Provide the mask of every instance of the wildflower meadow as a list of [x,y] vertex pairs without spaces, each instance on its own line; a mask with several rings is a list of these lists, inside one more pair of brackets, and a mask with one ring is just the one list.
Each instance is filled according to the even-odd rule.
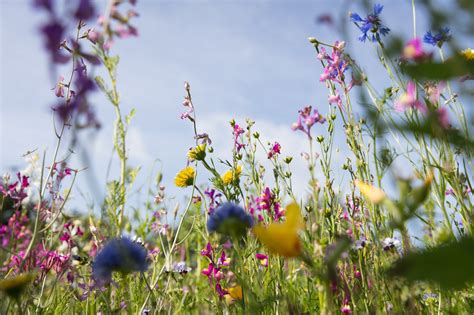
[[[23,146],[20,136],[2,127],[1,151],[19,147],[17,168],[5,164],[0,183],[0,314],[474,314],[474,221],[473,197],[474,111],[474,2],[469,0],[443,1],[413,0],[381,1],[343,1],[343,12],[313,12],[313,31],[300,40],[302,52],[312,58],[312,77],[303,79],[323,92],[301,104],[283,104],[294,115],[282,118],[279,128],[300,142],[294,146],[280,138],[267,138],[258,119],[234,117],[235,106],[220,105],[228,113],[224,128],[206,129],[201,109],[213,94],[192,80],[166,82],[178,88],[180,100],[171,114],[158,105],[148,112],[135,103],[131,109],[127,95],[135,89],[159,103],[160,93],[146,88],[139,80],[122,84],[129,74],[121,69],[124,42],[132,41],[140,55],[140,19],[154,19],[150,10],[140,10],[141,0],[28,0],[28,7],[39,20],[20,22],[33,25],[45,66],[29,70],[35,74],[20,81],[53,79],[52,90],[24,90],[18,81],[16,92],[33,101],[38,93],[48,93],[49,104],[38,104],[51,115],[50,130],[40,131],[34,124],[24,124],[21,117],[1,117],[25,129],[34,129],[54,140],[53,148],[35,139],[35,147]],[[137,149],[130,147],[139,115],[173,117],[179,125],[164,137],[167,122],[153,125],[155,139],[163,138],[158,152],[164,156],[184,142],[187,147],[176,159],[177,172],[157,155],[154,165],[136,165],[131,158]],[[111,147],[106,179],[97,178],[93,165],[98,158],[91,149],[94,135],[110,126],[106,146]],[[269,88],[261,91],[263,101],[281,72],[291,74],[291,67],[275,73],[280,61],[275,57],[261,78]],[[403,3],[403,20],[393,24],[388,3]],[[27,104],[2,104],[2,108],[17,106],[27,116]],[[277,116],[280,104],[264,114],[268,119]],[[249,15],[258,7],[248,2],[241,4]],[[114,120],[102,119],[103,108],[108,108]],[[284,8],[289,12],[301,5],[296,0]],[[216,65],[232,64],[233,59],[223,61],[215,57]],[[87,198],[86,188],[96,193],[100,198]],[[335,37],[329,40],[324,28],[331,29]],[[229,92],[228,99],[247,100]],[[166,76],[166,66],[153,76]],[[2,70],[2,80],[14,74]],[[397,31],[402,23],[410,33]],[[11,49],[2,41],[2,52]],[[212,12],[213,2],[204,4]],[[225,138],[227,151],[221,150]]]

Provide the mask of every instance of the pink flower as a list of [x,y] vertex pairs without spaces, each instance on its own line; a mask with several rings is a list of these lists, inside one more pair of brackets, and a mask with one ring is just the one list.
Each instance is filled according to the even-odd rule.
[[320,77],[320,81],[322,82],[327,80],[339,83],[342,83],[344,79],[344,73],[348,67],[348,63],[344,59],[343,54],[345,43],[336,41],[333,47],[333,50],[331,55],[328,54],[324,48],[321,48],[320,52],[317,57],[319,60],[327,62],[323,72]]
[[446,107],[441,107],[437,109],[438,119],[440,124],[444,129],[448,129],[450,126],[450,124],[449,115]]
[[94,45],[102,36],[102,34],[100,32],[96,31],[92,28],[87,31],[87,39],[93,43]]
[[60,75],[58,83],[56,85],[55,91],[55,95],[58,97],[64,97],[64,76]]
[[403,53],[403,58],[407,60],[417,60],[425,58],[428,55],[423,51],[421,39],[417,38],[413,38],[415,39],[410,40],[404,48]]
[[239,139],[242,134],[244,133],[244,129],[239,126],[238,124],[234,124],[233,127],[234,145],[235,149],[236,147],[237,152],[240,152],[241,149],[245,147],[245,144],[241,143]]
[[217,261],[217,265],[228,266],[230,265],[230,258],[227,258],[225,253],[223,250],[221,256]]
[[211,262],[208,266],[208,268],[204,268],[201,272],[202,274],[206,276],[210,279],[211,279],[213,274],[214,266]]
[[396,110],[401,112],[407,109],[408,108],[414,108],[419,110],[422,112],[426,112],[426,108],[424,104],[420,101],[417,99],[416,90],[416,86],[414,82],[410,81],[409,81],[407,85],[407,89],[406,93],[402,94],[399,98],[395,103],[395,108]]
[[268,267],[268,256],[260,253],[257,253],[255,254],[256,260],[257,258],[264,267]]
[[201,256],[203,256],[207,257],[212,260],[212,256],[213,250],[212,245],[208,242],[206,245],[205,249],[201,250]]
[[329,105],[330,104],[336,104],[341,110],[343,109],[342,105],[342,101],[340,96],[339,93],[335,92],[337,93],[334,95],[330,95],[328,98]]
[[308,106],[298,111],[299,115],[297,123],[293,123],[291,127],[293,131],[299,130],[303,132],[310,138],[311,138],[310,130],[314,124],[318,123],[322,124],[327,120],[315,109],[311,114],[312,106]]
[[193,105],[189,99],[190,98],[186,97],[185,98],[182,104],[187,110],[181,114],[180,118],[182,119],[186,119],[187,118],[192,119],[191,115],[194,111],[194,109]]
[[277,142],[275,142],[268,153],[268,159],[270,159],[274,156],[281,153],[281,145]]

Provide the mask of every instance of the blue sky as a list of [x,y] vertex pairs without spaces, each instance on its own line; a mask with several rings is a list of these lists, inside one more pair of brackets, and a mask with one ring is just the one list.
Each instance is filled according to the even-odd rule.
[[[304,135],[291,132],[290,127],[297,117],[297,110],[310,104],[324,113],[328,113],[327,92],[319,79],[321,69],[312,46],[307,41],[309,35],[330,43],[342,38],[328,26],[316,24],[314,19],[322,13],[343,13],[345,19],[348,11],[365,12],[361,7],[352,5],[353,1],[138,1],[137,10],[141,15],[135,22],[141,36],[119,41],[112,51],[121,57],[118,74],[123,111],[128,112],[133,106],[137,111],[128,136],[130,164],[144,166],[138,182],[144,183],[155,159],[160,159],[164,169],[164,182],[171,195],[181,195],[172,185],[172,180],[177,171],[186,165],[186,151],[194,143],[191,123],[179,119],[184,92],[183,81],[189,81],[197,110],[199,131],[209,133],[214,142],[215,156],[229,157],[232,140],[228,121],[232,118],[243,124],[246,117],[257,121],[256,127],[265,140],[281,142],[284,155],[295,155],[294,171],[296,189],[302,193],[308,178],[299,152],[308,151]],[[42,16],[33,10],[28,1],[1,0],[1,80],[0,170],[6,171],[25,167],[21,154],[33,149],[45,150],[51,156],[55,141],[49,105],[54,104],[55,98],[52,89],[56,78],[51,78],[37,29]],[[97,92],[92,99],[103,128],[96,132],[84,132],[80,141],[90,152],[91,164],[85,165],[76,158],[71,161],[73,167],[89,166],[88,173],[94,175],[99,185],[99,198],[106,180],[105,172],[112,150],[113,107]],[[375,51],[370,44],[357,42],[358,30],[348,23],[349,37],[348,50],[365,68],[378,87],[385,88],[388,82],[377,63]],[[379,1],[386,6],[381,16],[393,32],[408,37],[412,34],[411,1]],[[84,196],[75,192],[74,201],[93,200],[95,190],[83,175],[78,184]],[[336,145],[341,151],[334,156],[336,165],[348,153],[341,133]],[[426,21],[419,11],[417,30],[420,36],[426,31]],[[115,161],[110,178],[118,178]]]

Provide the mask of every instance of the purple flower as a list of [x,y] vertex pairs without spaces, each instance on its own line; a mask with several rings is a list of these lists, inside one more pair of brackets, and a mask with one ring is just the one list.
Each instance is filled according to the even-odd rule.
[[41,32],[45,37],[45,47],[49,52],[54,63],[64,63],[69,60],[69,56],[62,54],[59,50],[64,38],[64,32],[65,30],[62,24],[58,21],[53,19],[50,23],[45,25],[41,28]]
[[114,270],[122,273],[128,273],[138,271],[143,272],[147,270],[148,266],[147,256],[148,252],[141,244],[134,242],[128,238],[116,238],[109,241],[96,256],[93,265],[93,276],[98,282],[107,283],[111,281],[111,275]]
[[34,7],[41,8],[41,7],[47,10],[48,11],[52,12],[53,11],[52,0],[34,0],[33,3]]
[[448,27],[444,27],[434,34],[430,31],[429,31],[424,35],[423,40],[425,43],[430,44],[434,46],[442,47],[443,44],[451,39],[451,35],[449,34],[450,30]]
[[240,236],[245,234],[247,228],[253,227],[253,218],[241,207],[233,203],[225,203],[217,208],[215,212],[209,216],[207,223],[207,228],[209,232],[217,232],[225,235],[236,236]]
[[82,20],[87,20],[91,18],[94,14],[95,13],[95,9],[90,0],[79,0],[79,4],[77,9],[74,15],[77,19]]
[[[210,200],[209,205],[209,209],[208,214],[210,215],[214,212],[215,208],[219,206],[221,204],[220,199],[221,196],[222,198],[222,194],[218,192],[214,189],[208,189],[210,188],[206,189],[204,193],[208,196]],[[216,199],[219,198],[219,200]]]
[[205,249],[201,250],[201,256],[203,256],[207,257],[212,260],[212,256],[213,250],[212,245],[208,242]]
[[315,109],[311,114],[312,106],[308,106],[298,111],[299,115],[297,122],[292,124],[292,130],[299,130],[305,133],[311,139],[311,135],[310,131],[313,125],[317,123],[323,124],[327,120]]
[[374,4],[373,13],[369,14],[363,19],[359,14],[355,13],[351,13],[350,16],[351,21],[357,26],[362,33],[359,37],[359,41],[365,42],[367,38],[373,42],[382,40],[381,39],[380,35],[384,36],[391,32],[389,28],[382,24],[379,16],[383,9],[383,5],[379,4]]
[[173,271],[182,274],[186,274],[192,270],[190,267],[188,267],[184,261],[180,261],[182,262],[175,263],[173,266]]

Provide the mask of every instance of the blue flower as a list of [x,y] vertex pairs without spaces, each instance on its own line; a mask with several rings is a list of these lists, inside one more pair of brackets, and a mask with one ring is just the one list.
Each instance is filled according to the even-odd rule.
[[136,271],[143,272],[147,270],[148,266],[147,256],[148,252],[142,245],[127,238],[116,238],[109,241],[97,255],[93,264],[93,277],[98,281],[106,283],[111,282],[111,275],[114,270],[125,274]]
[[212,215],[209,216],[207,223],[207,228],[209,232],[217,232],[225,235],[234,236],[239,236],[244,235],[247,229],[253,227],[253,218],[241,207],[233,203],[225,203],[217,208]]
[[381,40],[380,35],[386,36],[390,31],[390,29],[381,23],[379,16],[383,9],[383,5],[379,4],[375,4],[373,8],[373,12],[363,19],[359,14],[355,13],[351,13],[350,16],[351,21],[362,31],[362,35],[358,36],[360,41],[365,42],[367,38],[373,42]]
[[449,35],[450,29],[447,27],[445,27],[441,29],[435,34],[434,34],[430,31],[429,31],[424,35],[423,40],[425,43],[440,47],[444,44],[442,43],[449,41],[451,37],[450,33]]

